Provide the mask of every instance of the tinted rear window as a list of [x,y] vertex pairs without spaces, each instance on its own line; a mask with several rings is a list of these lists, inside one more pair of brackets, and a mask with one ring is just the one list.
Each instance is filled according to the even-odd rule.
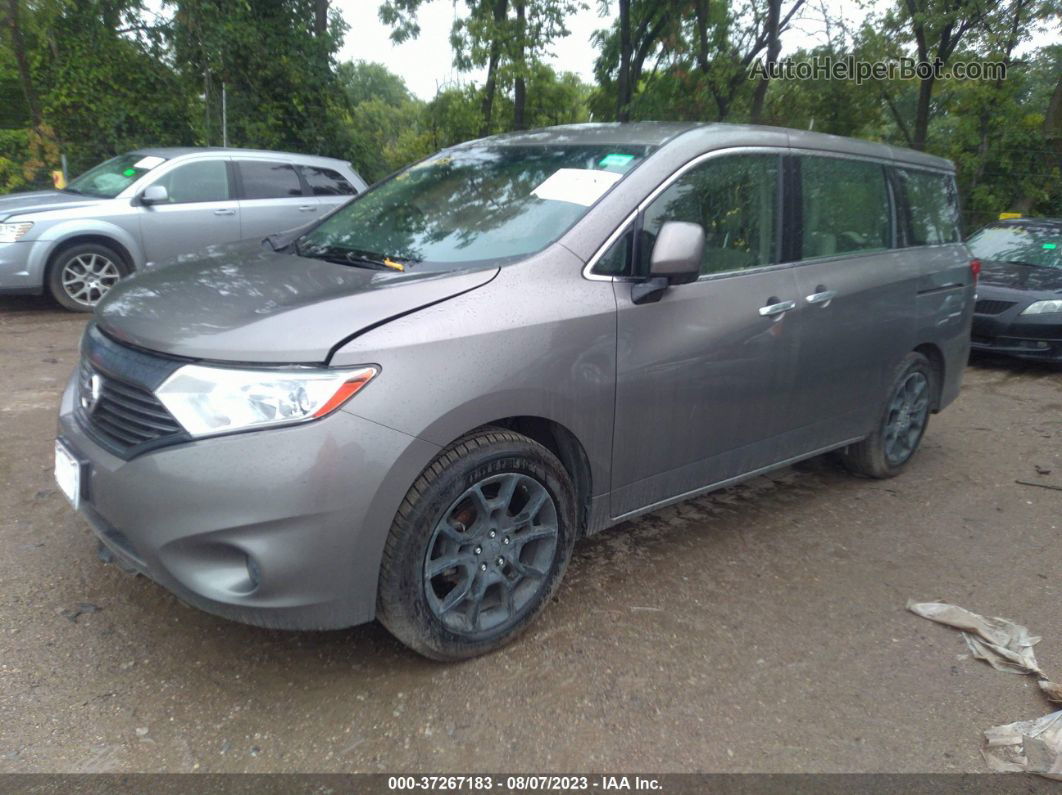
[[896,169],[907,209],[909,245],[932,245],[958,242],[960,238],[958,224],[958,203],[954,180],[951,175],[907,169]]
[[847,253],[888,249],[891,241],[890,205],[884,168],[878,164],[856,160],[810,156],[801,158],[802,217],[803,221],[802,259],[834,256]]
[[245,199],[291,198],[303,195],[302,185],[297,174],[291,165],[281,163],[261,161],[237,161],[242,183],[242,194]]
[[309,166],[299,166],[300,170],[313,195],[321,196],[356,195],[357,191],[340,173],[331,169]]

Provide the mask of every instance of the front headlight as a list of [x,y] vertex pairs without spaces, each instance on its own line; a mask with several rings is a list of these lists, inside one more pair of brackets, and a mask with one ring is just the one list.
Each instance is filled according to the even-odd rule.
[[338,370],[247,370],[188,365],[177,370],[154,393],[188,433],[196,437],[209,436],[243,429],[266,427],[302,422],[322,417],[332,412],[363,388],[380,371],[374,366]]
[[1043,300],[1034,302],[1020,313],[1022,315],[1032,315],[1056,313],[1062,313],[1062,300]]
[[33,225],[33,222],[23,222],[21,223],[0,223],[0,243],[13,243],[25,236]]

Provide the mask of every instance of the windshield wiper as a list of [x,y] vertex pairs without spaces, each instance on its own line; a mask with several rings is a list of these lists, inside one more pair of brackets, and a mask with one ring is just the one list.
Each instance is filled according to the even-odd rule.
[[366,252],[331,248],[323,251],[311,253],[307,252],[300,252],[296,246],[296,253],[303,257],[316,258],[335,263],[378,270],[385,270],[404,271],[406,265],[389,257]]
[[67,187],[60,189],[60,192],[64,192],[73,194],[78,195],[86,195],[81,191],[77,190],[70,187]]

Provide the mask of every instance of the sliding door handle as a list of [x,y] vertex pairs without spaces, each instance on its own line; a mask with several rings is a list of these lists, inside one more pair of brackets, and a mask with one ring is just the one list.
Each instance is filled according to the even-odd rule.
[[764,317],[768,317],[780,315],[787,311],[794,309],[796,306],[796,302],[792,300],[789,300],[767,305],[759,308],[759,314]]
[[809,304],[826,304],[836,297],[837,293],[835,290],[825,290],[806,296],[805,300]]

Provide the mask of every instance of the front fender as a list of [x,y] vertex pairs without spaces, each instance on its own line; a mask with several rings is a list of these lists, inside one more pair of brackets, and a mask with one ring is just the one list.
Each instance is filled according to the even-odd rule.
[[39,275],[42,280],[48,262],[56,251],[71,241],[80,238],[100,238],[112,241],[123,249],[128,256],[130,266],[136,271],[144,267],[144,256],[143,249],[136,235],[119,225],[108,221],[98,220],[72,219],[57,223],[48,227],[35,239],[29,265],[30,271]]
[[582,262],[565,250],[556,248],[520,263],[504,267],[493,281],[462,295],[393,320],[352,339],[336,352],[331,362],[335,367],[375,362],[383,369],[373,383],[344,406],[344,410],[443,447],[475,427],[508,418],[527,417],[547,419],[567,429],[581,444],[587,456],[595,497],[609,490],[615,393],[616,309],[612,283],[582,279]]

